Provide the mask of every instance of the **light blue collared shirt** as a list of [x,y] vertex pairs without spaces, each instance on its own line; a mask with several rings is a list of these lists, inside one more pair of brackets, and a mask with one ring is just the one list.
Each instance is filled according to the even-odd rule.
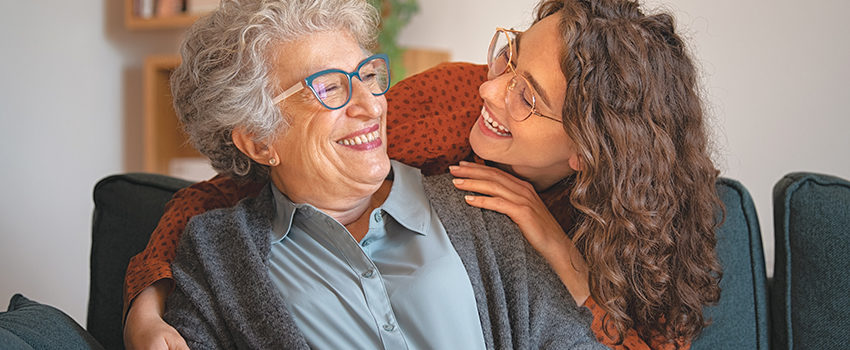
[[392,160],[393,182],[390,193],[384,204],[370,212],[369,231],[359,244],[342,224],[309,204],[294,204],[273,185],[276,213],[270,238],[272,243],[269,267],[271,280],[280,290],[285,305],[311,347],[321,349],[484,349],[485,345],[472,287],[463,265],[425,194],[421,173],[416,169]]

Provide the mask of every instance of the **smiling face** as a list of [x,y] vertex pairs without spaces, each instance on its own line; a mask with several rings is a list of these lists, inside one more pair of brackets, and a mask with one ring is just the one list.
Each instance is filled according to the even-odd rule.
[[[373,96],[360,80],[352,78],[351,102],[339,109],[330,110],[322,106],[310,89],[304,89],[289,97],[279,104],[289,125],[274,138],[271,145],[279,160],[278,165],[271,168],[271,177],[277,187],[294,201],[332,208],[343,204],[334,204],[370,195],[379,187],[389,172],[390,164],[386,149],[386,114],[387,104],[384,96]],[[310,34],[295,41],[280,45],[273,53],[275,58],[272,71],[276,76],[281,91],[292,86],[315,72],[334,68],[349,72],[354,70],[367,55],[352,36],[343,31],[331,31]]]
[[[506,102],[506,95],[515,93],[510,104],[530,103],[533,95],[536,109],[539,114],[561,119],[566,81],[560,69],[560,53],[564,45],[558,24],[558,16],[550,16],[538,22],[520,36],[512,61],[517,73],[531,84],[511,84],[515,76],[509,68],[501,75],[482,84],[479,91],[485,103],[480,116],[470,132],[469,140],[475,153],[484,159],[500,163],[513,173],[529,181],[538,189],[545,189],[561,179],[575,172],[578,162],[576,147],[560,123],[533,114],[524,121],[516,121],[526,115],[519,115],[512,117]],[[532,91],[517,91],[516,86],[525,86]],[[508,92],[509,84],[513,90]]]

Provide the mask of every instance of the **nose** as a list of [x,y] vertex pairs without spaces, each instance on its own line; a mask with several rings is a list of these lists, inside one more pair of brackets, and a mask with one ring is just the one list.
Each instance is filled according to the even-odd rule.
[[505,98],[507,91],[507,85],[510,80],[510,74],[503,74],[481,84],[479,88],[479,94],[484,100],[486,104],[492,108],[498,108],[504,110],[505,108]]
[[372,119],[382,116],[386,109],[386,100],[384,95],[376,96],[372,94],[367,86],[358,79],[354,78],[351,83],[352,85],[351,98],[346,113],[351,117],[366,117]]

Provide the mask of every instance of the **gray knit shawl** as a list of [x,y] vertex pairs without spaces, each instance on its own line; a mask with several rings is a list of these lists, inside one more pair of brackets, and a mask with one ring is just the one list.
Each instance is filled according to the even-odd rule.
[[[172,268],[177,287],[167,301],[165,319],[179,331],[192,349],[308,349],[308,344],[288,313],[278,290],[267,275],[270,246],[268,235],[275,208],[271,192],[266,190],[257,197],[243,200],[235,207],[210,211],[192,219],[182,236]],[[553,271],[525,240],[515,224],[504,215],[471,207],[464,202],[462,193],[454,188],[449,175],[424,178],[425,190],[466,269],[474,292],[487,349],[606,349],[597,343],[590,329],[592,316],[586,308],[577,306]]]

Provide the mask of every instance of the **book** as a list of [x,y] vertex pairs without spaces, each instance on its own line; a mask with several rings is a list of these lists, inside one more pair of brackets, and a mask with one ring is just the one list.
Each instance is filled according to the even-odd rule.
[[134,0],[134,11],[137,17],[144,18],[151,18],[154,16],[155,12],[154,4],[154,0]]
[[172,16],[179,15],[183,13],[184,5],[184,0],[157,0],[155,8],[155,15],[158,17],[167,17]]

